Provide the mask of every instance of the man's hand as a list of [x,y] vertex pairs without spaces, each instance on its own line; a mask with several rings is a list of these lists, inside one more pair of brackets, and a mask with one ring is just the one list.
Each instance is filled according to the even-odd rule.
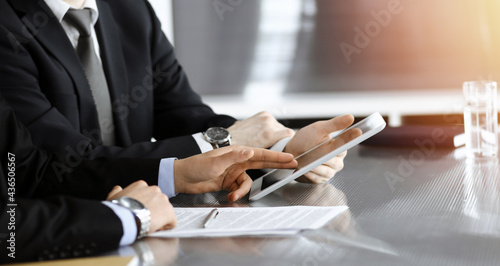
[[228,128],[232,138],[232,144],[260,148],[268,148],[275,144],[278,141],[284,138],[294,136],[294,130],[287,128],[281,124],[268,112],[263,111],[247,119],[237,122]]
[[235,201],[241,198],[248,193],[252,185],[252,181],[245,171],[249,169],[276,168],[293,168],[297,166],[297,162],[293,159],[293,155],[284,153],[271,151],[263,149],[238,146],[230,146],[180,160],[174,161],[175,191],[179,193],[186,193],[195,194],[223,190],[231,191],[227,197],[229,201]]
[[[332,132],[344,129],[348,127],[353,123],[354,119],[353,115],[345,115],[325,121],[319,121],[314,123],[299,130],[286,146],[284,151],[291,153],[295,156],[299,155],[320,143],[330,138],[329,135]],[[339,171],[343,168],[343,160],[346,155],[346,151],[326,162],[300,177],[296,180],[301,182],[318,183],[324,183],[330,179]],[[341,146],[337,142],[336,147]],[[331,143],[335,145],[335,140]],[[329,147],[333,150],[334,147]]]
[[123,189],[119,186],[115,186],[109,194],[106,200],[108,201],[119,198],[123,196],[127,196],[135,199],[142,203],[151,213],[151,221],[149,233],[151,233],[160,230],[170,229],[176,226],[177,220],[173,207],[169,201],[168,197],[164,194],[163,194],[158,186],[150,186],[144,181],[136,181]]

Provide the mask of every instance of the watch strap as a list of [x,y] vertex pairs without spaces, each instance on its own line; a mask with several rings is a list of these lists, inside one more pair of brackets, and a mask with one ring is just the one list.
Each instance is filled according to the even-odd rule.
[[140,239],[146,236],[149,231],[150,225],[150,211],[146,209],[142,209],[144,210],[133,211],[134,214],[136,219],[136,223],[138,224],[138,230],[137,239]]
[[231,144],[230,140],[229,138],[226,142],[220,143],[212,143],[217,147],[215,148],[220,148],[228,146]]

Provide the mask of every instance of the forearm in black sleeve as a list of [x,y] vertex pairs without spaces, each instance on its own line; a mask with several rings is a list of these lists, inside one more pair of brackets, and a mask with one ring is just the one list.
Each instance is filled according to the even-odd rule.
[[54,197],[41,200],[30,200],[16,199],[17,206],[6,206],[3,196],[0,217],[0,235],[5,236],[0,242],[2,252],[0,262],[11,263],[32,260],[40,260],[57,259],[87,256],[101,252],[116,249],[123,234],[123,229],[120,220],[112,210],[100,202],[64,197]]
[[15,170],[17,191],[19,195],[28,198],[59,194],[75,196],[86,198],[103,199],[114,185],[126,186],[131,183],[138,180],[144,180],[151,185],[156,185],[158,181],[158,175],[159,159],[119,159],[115,158],[107,159],[89,160],[75,154],[66,154],[52,155],[38,149],[33,145],[29,132],[16,118],[11,108],[0,95],[0,123],[2,127],[0,146],[0,162],[6,167],[10,163]]

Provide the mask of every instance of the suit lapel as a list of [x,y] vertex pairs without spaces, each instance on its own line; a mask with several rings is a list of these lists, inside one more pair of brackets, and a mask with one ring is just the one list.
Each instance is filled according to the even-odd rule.
[[[99,18],[95,27],[97,36],[98,37],[104,71],[106,75],[111,98],[113,102],[122,100],[122,98],[128,96],[128,85],[127,72],[123,56],[122,47],[120,40],[119,31],[113,18],[110,6],[107,2],[98,0],[97,3],[99,11]],[[131,145],[131,139],[127,128],[127,117],[120,117],[119,113],[113,111],[116,136],[118,140],[118,142],[124,145]]]
[[43,0],[34,1],[32,0],[10,0],[13,7],[24,14],[21,20],[30,32],[46,50],[62,64],[74,81],[76,89],[75,93],[78,95],[80,110],[80,121],[81,129],[85,129],[90,130],[99,128],[97,112],[95,108],[87,108],[90,106],[95,106],[87,79],[80,61],[75,51],[61,25]]

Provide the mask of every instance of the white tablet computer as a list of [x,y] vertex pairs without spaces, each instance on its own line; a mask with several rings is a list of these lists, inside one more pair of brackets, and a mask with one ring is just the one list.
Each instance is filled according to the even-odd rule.
[[382,116],[377,111],[359,122],[340,132],[335,132],[331,134],[331,139],[325,141],[313,147],[296,158],[299,165],[297,169],[274,169],[255,180],[254,181],[250,191],[250,200],[257,200],[265,196],[286,184],[301,176],[325,162],[376,134],[385,128],[386,124]]

